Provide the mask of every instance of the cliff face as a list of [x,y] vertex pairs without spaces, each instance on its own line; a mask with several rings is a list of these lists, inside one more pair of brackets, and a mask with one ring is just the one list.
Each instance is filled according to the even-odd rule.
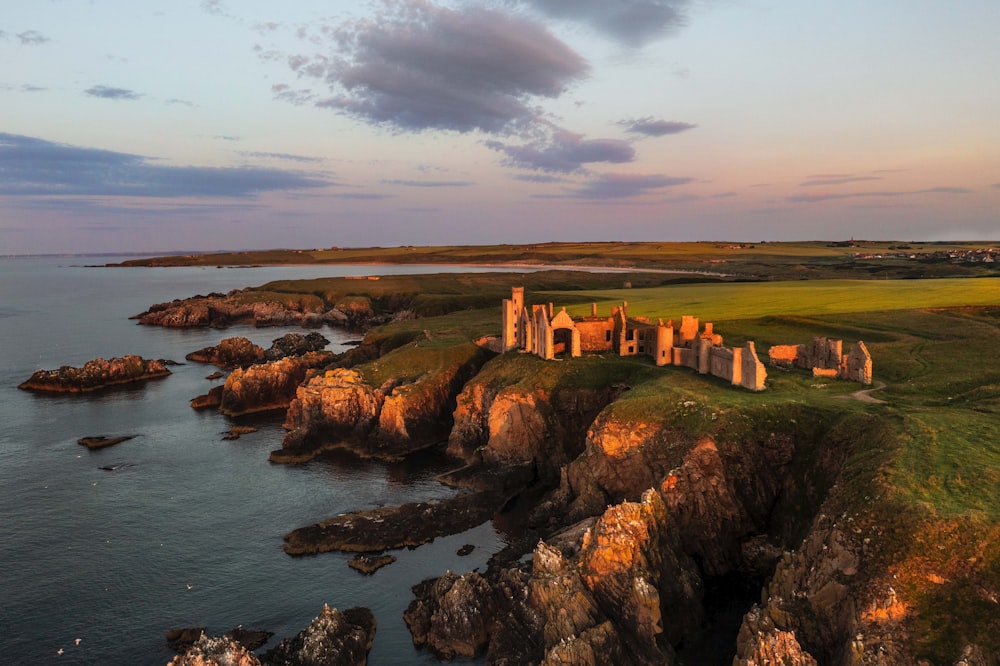
[[236,368],[227,378],[222,391],[219,408],[222,413],[234,417],[256,412],[287,408],[294,397],[299,386],[305,378],[309,370],[324,367],[334,358],[332,352],[314,351],[301,356],[294,356],[271,362],[252,365],[245,369]]
[[[488,608],[516,605],[517,609],[495,615],[485,637],[461,636],[486,650],[489,663],[509,663],[510,653],[498,637],[512,634],[528,638],[523,650],[532,656],[527,663],[562,664],[599,664],[613,656],[622,664],[676,663],[675,647],[703,636],[708,615],[704,600],[705,581],[726,574],[762,575],[771,572],[779,558],[805,533],[842,457],[825,458],[816,439],[821,428],[798,426],[796,409],[762,419],[736,413],[706,417],[707,433],[695,437],[683,424],[690,406],[682,403],[677,414],[637,419],[610,407],[601,412],[587,432],[584,451],[563,469],[560,486],[535,510],[535,521],[552,527],[582,520],[546,537],[534,550],[530,572],[521,567],[493,568],[487,573],[493,595]],[[501,405],[505,414],[520,413],[496,397],[491,401],[473,397],[490,395],[488,390],[466,388],[468,414],[490,413]],[[746,654],[768,658],[794,644],[794,631],[784,631],[746,650]],[[419,589],[424,607],[434,607],[445,592],[452,607],[462,606],[453,584]],[[787,481],[796,466],[817,464],[817,460],[833,466],[812,483]],[[442,655],[458,637],[439,634],[442,644],[435,646],[432,632],[424,640]],[[494,431],[467,427],[473,419],[455,421],[467,433]],[[792,525],[783,524],[786,516],[805,510]],[[809,550],[803,560],[813,563],[817,554]],[[523,597],[516,595],[518,579],[523,582]],[[803,647],[801,663],[808,663],[809,652]]]
[[[469,463],[483,463],[489,466],[533,466],[537,477],[544,482],[558,481],[560,469],[581,453],[586,427],[602,409],[616,398],[621,389],[614,387],[593,388],[532,385],[526,382],[499,385],[490,373],[486,372],[472,379],[457,397],[453,428],[448,439],[448,453]],[[493,363],[504,363],[503,357]]]
[[[282,450],[272,453],[271,460],[284,461],[307,459],[328,448],[346,448],[362,455],[389,459],[396,458],[444,440],[450,429],[455,397],[463,385],[485,362],[487,353],[470,344],[463,352],[422,372],[410,380],[391,378],[376,386],[367,377],[363,366],[358,369],[335,369],[313,377],[299,386],[287,412],[285,426],[289,431],[282,444]],[[376,368],[369,368],[368,372],[377,377]]]

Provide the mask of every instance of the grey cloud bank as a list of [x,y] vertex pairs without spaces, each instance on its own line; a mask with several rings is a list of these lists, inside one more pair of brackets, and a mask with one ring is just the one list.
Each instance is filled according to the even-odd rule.
[[[410,131],[440,129],[467,132],[508,133],[533,122],[539,111],[530,104],[531,97],[559,97],[573,80],[583,77],[589,69],[586,61],[542,26],[522,16],[475,6],[461,11],[424,3],[386,3],[376,18],[342,24],[331,33],[332,54],[298,55],[288,58],[289,67],[301,77],[315,78],[332,85],[333,96],[313,101],[317,106],[338,110],[365,121]],[[293,95],[286,85],[275,92],[293,102],[303,102],[302,95]]]
[[268,191],[323,187],[333,184],[327,180],[293,171],[250,167],[218,168],[150,164],[146,157],[111,151],[64,145],[30,137],[0,133],[0,195],[40,196],[67,195],[149,197],[240,197]]

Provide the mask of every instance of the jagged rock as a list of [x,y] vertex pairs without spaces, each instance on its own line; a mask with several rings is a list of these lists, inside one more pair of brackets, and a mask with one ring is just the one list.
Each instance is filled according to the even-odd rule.
[[263,663],[286,666],[314,666],[320,664],[327,666],[359,666],[365,664],[375,635],[376,623],[374,616],[368,608],[353,608],[341,612],[324,604],[323,609],[308,627],[293,638],[283,640],[274,648],[265,653],[262,658]]
[[285,426],[290,432],[286,435],[282,444],[282,451],[270,454],[273,461],[296,460],[299,456],[312,457],[315,446],[310,446],[316,439],[362,441],[374,427],[384,394],[381,390],[374,389],[365,382],[361,373],[351,369],[334,369],[313,377],[298,387],[286,415]]
[[261,663],[251,650],[230,638],[222,637],[210,637],[202,634],[187,651],[170,661],[168,666],[261,666]]
[[449,360],[409,380],[389,379],[377,387],[369,384],[361,370],[338,368],[312,377],[298,387],[286,415],[285,428],[290,431],[282,441],[282,450],[271,453],[271,460],[277,462],[296,462],[308,459],[328,448],[346,448],[361,456],[389,459],[395,459],[443,441],[450,430],[455,397],[465,383],[485,363],[488,353],[470,343]]
[[187,627],[183,628],[174,628],[167,630],[165,636],[168,647],[179,653],[185,652],[200,638],[204,635],[205,627]]
[[382,555],[358,554],[347,563],[349,567],[366,575],[372,575],[378,570],[396,561],[397,557],[390,555]]
[[224,440],[228,440],[230,441],[239,439],[242,435],[257,432],[257,428],[249,426],[233,426],[223,437]]
[[208,391],[208,393],[197,397],[191,400],[190,404],[193,409],[202,410],[216,408],[221,406],[224,386],[215,386]]
[[206,379],[213,381],[225,377],[225,373],[217,371],[206,376]]
[[413,588],[416,598],[404,613],[404,619],[410,629],[415,646],[427,645],[436,655],[446,659],[451,659],[458,655],[471,657],[486,647],[495,612],[490,585],[480,574],[474,572],[459,576],[449,571],[439,578],[422,582]]
[[285,535],[285,552],[292,555],[303,555],[334,551],[351,552],[374,552],[405,547],[417,547],[438,537],[461,532],[481,524],[490,519],[503,505],[506,496],[496,492],[462,493],[450,499],[413,503],[354,512],[338,516],[310,526],[299,528]]
[[255,650],[267,643],[274,634],[273,632],[263,630],[245,629],[241,625],[225,633],[224,637],[235,641],[244,647],[249,650]]
[[456,554],[459,556],[466,556],[470,554],[475,550],[475,546],[472,544],[465,544],[457,550]]
[[783,631],[776,628],[768,615],[761,610],[759,606],[755,606],[751,611],[746,614],[737,639],[737,652],[733,666],[769,666],[779,664],[787,666],[816,666],[817,662],[813,657],[802,649],[793,632]]
[[518,385],[503,387],[494,386],[488,378],[475,377],[467,383],[457,398],[454,422],[448,441],[448,453],[469,463],[482,462],[489,466],[532,465],[540,479],[553,482],[559,478],[560,469],[582,451],[586,427],[600,411],[618,395],[619,387],[608,387],[602,390],[578,389],[563,389],[553,393]]
[[309,352],[322,351],[330,341],[319,333],[314,332],[307,335],[289,333],[273,341],[271,346],[264,354],[264,360],[273,361],[292,356],[301,356]]
[[109,447],[128,440],[135,438],[135,435],[130,435],[126,436],[111,437],[107,436],[91,436],[78,439],[77,443],[86,447],[91,450]]
[[333,357],[332,352],[322,351],[311,351],[299,356],[292,356],[274,361],[252,365],[245,369],[237,368],[227,378],[223,388],[219,407],[223,414],[234,417],[257,412],[287,408],[298,388],[310,370],[327,366]]
[[186,355],[187,360],[205,363],[210,363],[225,369],[245,367],[264,359],[264,349],[253,343],[247,337],[231,337],[223,339],[218,345],[206,347]]
[[63,366],[56,370],[38,370],[27,380],[17,387],[22,390],[45,392],[64,392],[75,393],[95,391],[107,387],[163,377],[172,374],[161,361],[149,360],[136,355],[129,355],[108,360],[100,358],[86,362],[82,367]]

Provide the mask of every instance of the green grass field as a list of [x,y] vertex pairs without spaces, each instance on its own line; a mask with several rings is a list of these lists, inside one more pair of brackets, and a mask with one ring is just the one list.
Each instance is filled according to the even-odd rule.
[[[1000,278],[969,278],[964,279],[906,280],[841,280],[672,285],[655,288],[576,292],[572,294],[573,299],[589,298],[598,303],[600,313],[609,313],[612,307],[628,301],[628,315],[679,319],[681,315],[692,315],[708,321],[795,315],[811,316],[842,313],[989,305],[1000,305]],[[577,305],[566,308],[573,315],[590,314],[587,305]],[[562,295],[558,292],[549,292],[544,296],[558,304]]]

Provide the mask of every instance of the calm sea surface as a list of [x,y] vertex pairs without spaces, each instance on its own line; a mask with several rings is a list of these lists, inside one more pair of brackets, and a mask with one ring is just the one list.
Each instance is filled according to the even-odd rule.
[[[485,270],[467,267],[336,267],[112,269],[84,267],[118,260],[112,257],[0,259],[0,664],[165,664],[174,654],[165,647],[164,631],[177,626],[204,626],[217,635],[239,625],[276,632],[268,647],[306,627],[326,602],[333,607],[368,606],[375,613],[379,626],[369,664],[438,663],[429,655],[414,649],[402,618],[413,584],[450,568],[461,573],[483,565],[504,543],[490,523],[414,550],[395,551],[398,561],[367,578],[348,568],[342,553],[295,559],[282,553],[282,536],[287,531],[346,511],[449,496],[454,492],[433,481],[443,462],[427,459],[394,466],[346,458],[293,466],[273,465],[266,456],[282,442],[281,414],[240,421],[260,429],[233,442],[221,438],[234,422],[216,413],[194,412],[187,403],[214,384],[204,378],[215,368],[192,363],[172,368],[172,377],[82,397],[37,395],[15,389],[34,371],[131,353],[183,361],[185,354],[233,335],[245,335],[264,347],[290,329],[173,330],[139,326],[127,319],[155,302],[261,284],[274,279],[351,275]],[[75,442],[82,436],[127,434],[137,438],[104,450],[90,451]],[[328,327],[322,331],[336,352],[353,336]],[[458,557],[454,552],[466,542],[478,546],[470,557]]]

